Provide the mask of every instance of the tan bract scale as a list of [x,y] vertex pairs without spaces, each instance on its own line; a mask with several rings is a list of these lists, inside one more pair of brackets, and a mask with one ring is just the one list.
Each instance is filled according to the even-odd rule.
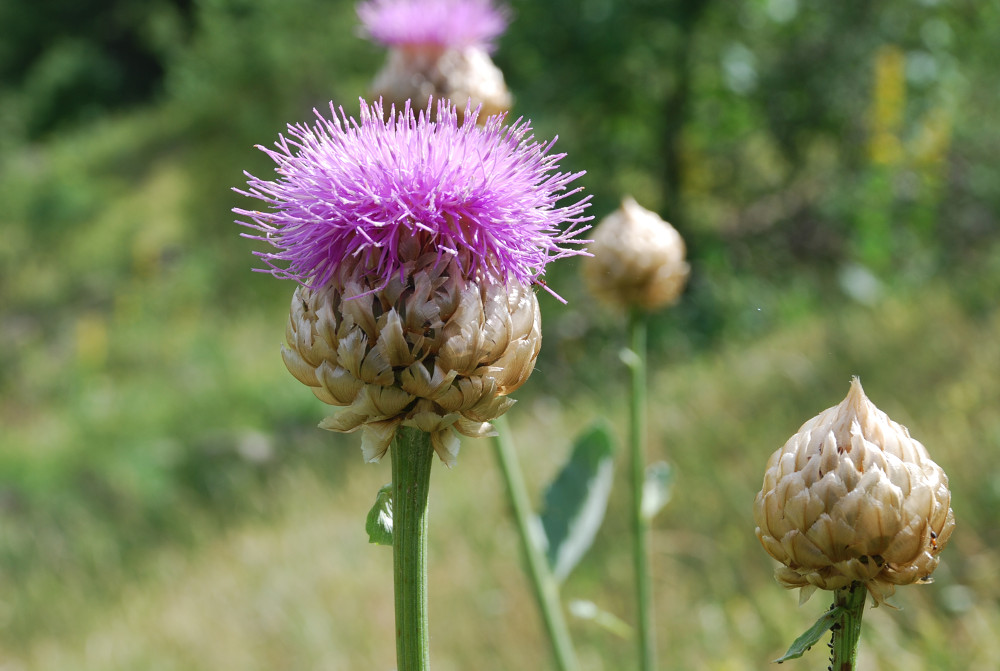
[[430,433],[435,451],[448,466],[454,464],[459,448],[458,433],[474,437],[493,435],[489,421],[503,414],[515,402],[507,396],[528,380],[541,345],[540,314],[533,289],[516,283],[468,282],[457,278],[454,266],[435,270],[433,254],[415,265],[424,269],[409,273],[405,284],[397,276],[383,286],[373,287],[361,280],[337,281],[317,291],[300,286],[293,297],[282,355],[288,370],[323,402],[345,409],[320,423],[321,428],[341,432],[362,431],[362,451],[366,461],[376,461],[384,455],[399,425],[411,426]]
[[511,95],[505,84],[503,74],[481,47],[468,47],[460,49],[445,49],[431,45],[392,48],[389,52],[386,63],[376,76],[372,86],[373,97],[382,99],[386,111],[392,103],[400,110],[408,100],[418,110],[427,103],[429,97],[449,99],[457,106],[460,123],[466,104],[471,98],[473,109],[482,105],[478,120],[484,123],[488,116],[508,111],[511,106]]
[[787,588],[802,588],[799,598],[803,601],[817,588],[833,590],[863,581],[877,605],[893,594],[897,585],[928,582],[955,525],[947,476],[929,456],[923,445],[869,401],[856,377],[845,400],[805,423],[769,460],[762,487],[754,502],[756,533],[766,551],[783,565],[776,570],[776,579]]
[[675,302],[681,294],[689,274],[689,267],[685,260],[685,245],[679,232],[653,212],[641,207],[632,197],[624,197],[620,208],[602,220],[593,233],[593,242],[587,247],[593,258],[586,258],[582,264],[583,278],[590,292],[602,302],[618,307],[640,307],[647,310],[653,310]]

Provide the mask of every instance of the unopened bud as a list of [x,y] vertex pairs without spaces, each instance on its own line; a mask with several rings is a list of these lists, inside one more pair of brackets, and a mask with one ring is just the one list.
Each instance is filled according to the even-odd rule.
[[619,209],[605,218],[593,231],[593,241],[589,246],[592,257],[585,260],[582,266],[583,278],[590,292],[600,300],[613,306],[634,307],[652,310],[675,302],[681,294],[689,273],[689,267],[685,260],[685,245],[679,233],[656,214],[638,205],[632,197],[625,197]]
[[776,579],[787,588],[800,588],[803,601],[817,588],[832,590],[846,587],[856,581],[864,583],[878,605],[894,593],[895,586],[928,581],[955,526],[946,474],[930,457],[922,444],[910,437],[908,430],[892,420],[869,401],[856,377],[845,400],[808,421],[769,459],[762,489],[753,503],[756,533],[766,551],[784,565],[776,571]]

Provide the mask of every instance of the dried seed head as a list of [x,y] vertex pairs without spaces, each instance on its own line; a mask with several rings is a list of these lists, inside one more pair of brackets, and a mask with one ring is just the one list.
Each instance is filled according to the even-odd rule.
[[413,426],[431,434],[433,446],[444,463],[453,465],[459,449],[458,433],[475,437],[493,434],[489,421],[503,414],[515,402],[506,396],[522,385],[530,375],[541,344],[540,317],[537,300],[531,288],[514,282],[470,282],[463,279],[458,262],[438,263],[434,254],[427,254],[414,265],[416,269],[405,277],[394,276],[385,286],[374,286],[353,268],[344,267],[342,290],[336,281],[317,291],[301,285],[293,296],[283,357],[289,371],[326,403],[346,408],[323,422],[320,427],[345,433],[361,429],[364,459],[375,462],[385,453],[398,426]]
[[910,437],[908,430],[890,419],[867,399],[856,377],[845,400],[808,421],[769,459],[762,489],[753,503],[756,533],[766,551],[784,565],[776,571],[777,580],[787,588],[800,587],[803,601],[817,588],[832,590],[845,587],[856,581],[864,582],[878,605],[894,593],[895,586],[928,581],[955,526],[946,474],[929,456],[923,445]]
[[599,300],[614,306],[637,307],[652,310],[676,301],[683,289],[689,273],[689,267],[685,260],[685,246],[682,238],[674,228],[654,213],[641,207],[630,197],[625,197],[619,209],[605,218],[594,230],[592,243],[589,248],[593,258],[586,259],[582,265],[583,278],[589,289]]

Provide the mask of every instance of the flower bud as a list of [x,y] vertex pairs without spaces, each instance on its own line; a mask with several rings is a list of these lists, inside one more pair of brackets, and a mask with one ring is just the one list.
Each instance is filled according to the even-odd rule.
[[540,313],[532,288],[513,282],[466,282],[453,261],[443,273],[433,254],[404,282],[396,275],[382,287],[374,287],[352,268],[344,268],[342,291],[334,282],[316,291],[300,285],[293,297],[282,356],[289,371],[325,403],[346,408],[319,424],[323,428],[344,433],[362,429],[362,452],[368,462],[382,457],[399,425],[412,426],[431,434],[433,447],[446,464],[453,465],[460,445],[455,432],[474,437],[493,435],[489,421],[505,413],[514,401],[506,397],[528,379],[541,346]]
[[808,421],[769,459],[762,489],[753,503],[756,533],[766,551],[784,565],[775,572],[778,582],[788,588],[800,587],[803,602],[816,588],[831,590],[847,587],[857,580],[864,583],[878,605],[894,593],[895,586],[928,581],[955,526],[946,474],[930,457],[922,444],[910,437],[908,430],[892,420],[869,401],[856,377],[845,400]]
[[583,278],[590,292],[600,300],[611,305],[652,310],[674,302],[681,294],[689,273],[689,265],[684,261],[685,245],[679,233],[656,214],[638,205],[631,196],[623,198],[621,207],[603,220],[592,233],[593,240],[589,247],[592,257],[585,260],[582,266]]

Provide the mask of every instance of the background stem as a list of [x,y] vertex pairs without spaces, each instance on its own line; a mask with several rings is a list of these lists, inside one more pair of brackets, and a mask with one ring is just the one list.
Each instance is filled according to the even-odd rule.
[[532,534],[533,515],[527,491],[505,417],[500,417],[492,421],[498,434],[494,440],[497,456],[508,493],[535,597],[551,642],[557,668],[561,671],[576,671],[579,667],[563,612],[557,584],[546,560]]
[[429,669],[429,646],[427,604],[427,509],[430,471],[434,455],[429,434],[410,427],[399,427],[391,445],[393,496],[393,552],[397,663],[398,671],[424,671]]
[[831,668],[835,671],[854,671],[856,667],[856,659],[864,607],[866,602],[867,590],[862,582],[856,581],[848,587],[836,590],[834,596],[834,607],[839,606],[845,609],[838,623],[833,625]]
[[648,540],[648,522],[642,514],[642,498],[645,479],[646,395],[646,337],[647,325],[645,312],[637,308],[630,310],[628,324],[629,346],[632,354],[627,361],[630,373],[629,450],[631,464],[633,547],[635,583],[638,618],[638,636],[640,667],[641,671],[654,671],[656,664],[656,649],[653,622]]

